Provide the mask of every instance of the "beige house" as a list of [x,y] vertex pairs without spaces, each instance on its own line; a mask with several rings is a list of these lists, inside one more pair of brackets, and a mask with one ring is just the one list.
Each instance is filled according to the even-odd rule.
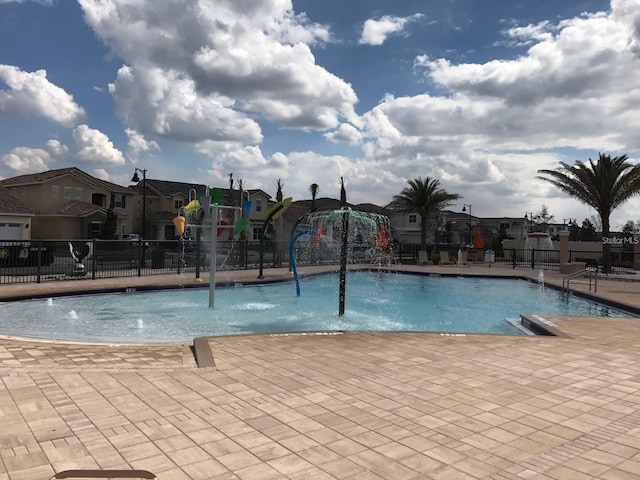
[[[103,231],[109,208],[116,216],[116,236],[132,232],[132,214],[135,204],[136,192],[125,187],[94,177],[75,167],[69,167],[40,173],[17,176],[0,181],[0,186],[4,187],[15,197],[30,209],[33,215],[30,219],[30,238],[55,239],[79,239],[100,237]],[[5,215],[1,210],[0,215]]]
[[[135,225],[138,233],[142,232],[142,214],[143,202],[146,206],[145,217],[145,235],[147,239],[158,240],[175,239],[178,235],[173,223],[173,218],[177,215],[181,208],[188,204],[190,200],[198,199],[207,191],[207,186],[203,184],[198,184],[145,178],[132,188],[137,194],[133,212]],[[245,198],[252,202],[252,207],[249,219],[250,223],[249,239],[256,239],[259,231],[266,217],[269,207],[273,203],[267,193],[259,189],[247,190]],[[224,195],[225,205],[230,203],[230,189],[220,189]],[[237,197],[240,193],[236,190],[232,193]],[[205,219],[205,223],[210,223],[209,219]],[[193,231],[191,236],[196,236]]]
[[12,194],[9,190],[4,187],[0,186],[0,241],[10,241],[29,240],[31,237],[31,224],[33,213],[31,209]]

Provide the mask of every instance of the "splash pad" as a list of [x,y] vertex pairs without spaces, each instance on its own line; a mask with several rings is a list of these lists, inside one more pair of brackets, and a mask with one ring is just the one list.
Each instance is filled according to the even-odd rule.
[[327,256],[339,265],[339,306],[338,313],[341,317],[345,311],[346,287],[346,274],[348,264],[355,264],[372,257],[378,252],[383,252],[389,249],[389,222],[386,216],[369,212],[357,211],[347,207],[332,211],[310,212],[307,216],[307,229],[297,234],[292,240],[290,246],[290,258],[296,283],[297,296],[300,294],[294,251],[294,244],[302,235],[307,234],[312,236],[307,248],[311,257],[318,256],[318,250],[322,249]]

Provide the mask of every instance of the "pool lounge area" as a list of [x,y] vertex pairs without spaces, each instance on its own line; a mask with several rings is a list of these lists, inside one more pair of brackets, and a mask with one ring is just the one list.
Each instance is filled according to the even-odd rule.
[[[162,479],[206,478],[221,479],[480,479],[626,479],[640,476],[640,318],[562,317],[548,319],[565,335],[560,337],[423,333],[357,333],[226,336],[205,339],[216,365],[199,369],[189,345],[119,346],[37,342],[14,339],[0,339],[0,480],[51,478],[57,472],[72,469],[146,469]],[[640,283],[600,278],[597,298],[640,309]],[[81,280],[1,289],[2,297],[78,291],[85,285]],[[527,276],[534,280],[539,272],[477,266],[459,272],[466,275]],[[125,279],[129,287],[193,282],[193,277],[175,275]],[[455,267],[402,267],[436,275],[454,273]],[[123,287],[122,278],[98,283],[100,289]],[[561,286],[562,276],[545,271],[545,282]],[[234,280],[255,279],[255,272],[233,272]],[[286,277],[286,269],[265,271],[267,278]],[[587,290],[587,286],[578,284],[573,288]]]

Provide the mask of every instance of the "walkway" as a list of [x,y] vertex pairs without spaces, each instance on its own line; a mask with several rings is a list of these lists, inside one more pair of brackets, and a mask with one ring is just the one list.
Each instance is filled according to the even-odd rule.
[[[640,477],[640,324],[636,319],[552,318],[568,338],[396,333],[313,335],[258,335],[210,338],[216,367],[197,369],[189,346],[105,346],[0,340],[0,480],[41,480],[67,469],[147,469],[163,480],[200,479],[496,479],[634,479]],[[597,294],[640,308],[640,283],[600,280]],[[0,296],[32,295],[74,290],[86,280],[36,285],[2,286]],[[172,276],[89,282],[102,288],[191,282],[193,278]],[[539,272],[481,267],[461,268],[463,274],[538,276]],[[451,273],[456,267],[407,267],[436,274]],[[256,272],[233,272],[231,280],[255,279]],[[269,279],[288,275],[284,270],[265,271]],[[557,283],[562,277],[545,271],[545,282]]]

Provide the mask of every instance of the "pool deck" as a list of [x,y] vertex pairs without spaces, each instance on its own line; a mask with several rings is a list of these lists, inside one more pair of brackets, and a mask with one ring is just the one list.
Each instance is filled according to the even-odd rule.
[[[634,318],[548,317],[567,337],[541,337],[423,333],[356,333],[228,336],[206,339],[215,359],[215,367],[198,368],[189,345],[133,346],[73,344],[0,338],[0,480],[42,480],[68,469],[145,469],[165,480],[198,479],[387,479],[391,480],[526,479],[640,479],[640,321]],[[193,274],[0,285],[0,300],[17,296],[49,296],[81,290],[193,284]],[[631,275],[600,277],[596,297],[640,309],[640,283]],[[480,266],[466,268],[400,266],[403,270],[429,273],[528,277],[537,281],[539,271]],[[218,274],[218,281],[256,281],[256,270]],[[267,281],[290,277],[285,268],[265,270]],[[561,285],[563,276],[545,270],[545,284]],[[575,283],[574,290],[588,292],[588,285]]]

